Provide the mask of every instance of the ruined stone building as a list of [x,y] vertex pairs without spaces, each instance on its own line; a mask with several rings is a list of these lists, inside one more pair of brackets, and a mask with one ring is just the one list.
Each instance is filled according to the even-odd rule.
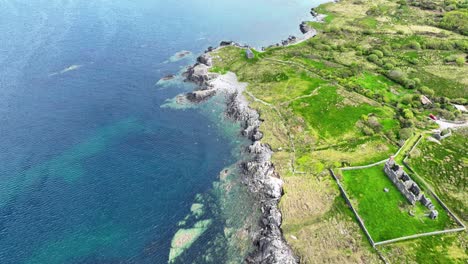
[[416,202],[420,201],[424,206],[430,210],[429,217],[434,220],[437,217],[438,213],[433,204],[430,198],[426,197],[422,192],[420,188],[410,177],[403,169],[403,167],[395,163],[393,155],[385,164],[384,170],[389,179],[392,181],[399,190],[407,199],[413,206]]

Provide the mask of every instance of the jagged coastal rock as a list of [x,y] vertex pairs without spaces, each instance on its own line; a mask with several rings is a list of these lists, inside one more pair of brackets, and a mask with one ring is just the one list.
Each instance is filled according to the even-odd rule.
[[306,21],[303,21],[300,25],[300,31],[304,34],[305,34],[313,29],[312,28]]
[[[282,188],[283,182],[276,171],[271,159],[273,152],[269,145],[261,142],[263,135],[259,129],[261,122],[259,115],[255,110],[249,107],[247,101],[242,93],[247,84],[238,82],[235,74],[231,73],[224,75],[208,72],[212,64],[210,52],[215,50],[211,48],[197,59],[197,63],[188,69],[185,75],[186,79],[198,85],[198,89],[185,95],[187,100],[194,102],[200,102],[212,96],[220,91],[226,93],[226,115],[234,120],[239,121],[242,127],[242,135],[250,139],[253,143],[245,150],[249,157],[248,161],[243,161],[240,165],[242,173],[242,181],[250,191],[257,195],[261,203],[262,216],[259,222],[261,230],[258,234],[252,234],[254,238],[255,250],[246,259],[246,263],[260,263],[289,264],[298,263],[291,249],[284,239],[281,230],[282,217],[277,205],[282,195]],[[233,45],[242,46],[233,42],[222,41],[221,46]]]

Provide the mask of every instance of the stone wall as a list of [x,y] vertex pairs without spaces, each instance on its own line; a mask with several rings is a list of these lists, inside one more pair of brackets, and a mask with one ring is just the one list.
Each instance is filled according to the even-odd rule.
[[402,167],[395,164],[394,159],[391,157],[385,164],[384,170],[386,174],[399,190],[408,200],[413,206],[417,201],[419,201],[422,195],[421,191],[418,185],[404,172]]
[[384,167],[384,171],[388,177],[395,185],[399,190],[407,199],[414,206],[418,200],[420,202],[431,211],[428,215],[432,220],[438,216],[438,212],[432,202],[430,198],[426,197],[422,192],[421,189],[410,177],[403,169],[403,167],[396,164],[393,157],[389,157],[391,158],[386,162]]

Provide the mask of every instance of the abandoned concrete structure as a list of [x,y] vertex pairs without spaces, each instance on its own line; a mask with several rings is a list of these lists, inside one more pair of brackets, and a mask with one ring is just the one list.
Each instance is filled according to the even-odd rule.
[[392,155],[385,165],[384,170],[386,174],[399,190],[408,200],[413,206],[418,200],[427,208],[431,211],[429,215],[430,219],[434,219],[437,217],[438,213],[433,204],[430,198],[426,197],[422,192],[419,186],[412,180],[408,174],[404,171],[402,166],[396,164]]

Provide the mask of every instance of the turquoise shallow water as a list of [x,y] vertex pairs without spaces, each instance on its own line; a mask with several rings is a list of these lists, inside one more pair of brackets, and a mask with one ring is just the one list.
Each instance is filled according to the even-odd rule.
[[[235,173],[220,181],[218,172],[238,160],[239,144],[247,143],[237,136],[237,127],[222,119],[222,99],[215,99],[207,105],[198,108],[181,110],[160,107],[168,98],[192,88],[189,84],[175,82],[163,88],[155,84],[163,76],[177,72],[195,60],[195,55],[178,61],[169,59],[179,50],[190,50],[194,55],[224,39],[232,39],[258,46],[267,45],[298,31],[298,23],[308,17],[308,9],[318,1],[215,1],[211,0],[177,1],[159,0],[117,1],[1,0],[0,8],[0,263],[168,263],[171,243],[178,230],[189,230],[201,221],[210,220],[204,231],[189,248],[178,255],[176,262],[221,263],[229,260],[240,260],[249,249],[250,239],[239,229],[257,221],[251,214],[255,210],[250,197],[238,182]],[[203,205],[202,213],[191,213],[194,203]]]

